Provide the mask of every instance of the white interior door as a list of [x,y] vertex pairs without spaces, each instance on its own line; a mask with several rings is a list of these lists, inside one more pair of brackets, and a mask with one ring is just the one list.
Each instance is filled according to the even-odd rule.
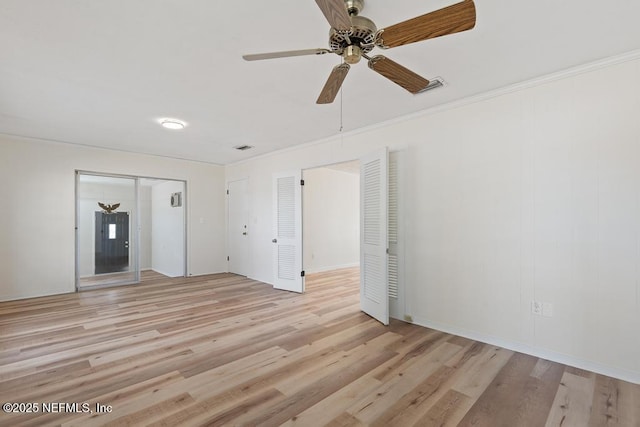
[[304,291],[304,278],[302,272],[302,218],[301,169],[291,172],[274,174],[273,181],[274,237],[272,241],[274,249],[274,288],[301,293]]
[[361,203],[360,216],[361,238],[360,247],[361,256],[360,291],[361,310],[388,326],[389,321],[389,301],[387,249],[388,239],[388,221],[387,217],[388,187],[388,153],[386,148],[381,151],[365,157],[361,159],[361,176],[360,197]]
[[407,320],[406,302],[404,283],[404,228],[402,211],[404,211],[403,199],[401,189],[404,185],[403,167],[404,152],[389,152],[388,175],[388,238],[389,242],[388,263],[389,303],[389,314],[391,318]]
[[248,223],[249,216],[248,203],[248,179],[236,181],[228,183],[228,246],[229,250],[228,261],[229,272],[244,276],[248,275],[249,246]]

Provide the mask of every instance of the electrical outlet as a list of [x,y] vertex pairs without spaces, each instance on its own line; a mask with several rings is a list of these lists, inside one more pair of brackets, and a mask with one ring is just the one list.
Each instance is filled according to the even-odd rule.
[[543,311],[543,304],[540,302],[536,301],[532,301],[531,306],[531,312],[536,315],[542,315]]
[[544,302],[546,303],[542,303],[542,316],[547,317],[552,317],[553,315],[553,305],[552,303]]

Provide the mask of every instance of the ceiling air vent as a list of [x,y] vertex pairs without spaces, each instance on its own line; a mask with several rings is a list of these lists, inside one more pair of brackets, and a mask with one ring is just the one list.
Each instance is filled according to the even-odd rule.
[[255,147],[248,145],[241,145],[233,147],[234,148],[241,151],[249,150],[250,149]]
[[429,83],[427,87],[417,93],[422,93],[435,89],[445,86],[445,84],[444,80],[440,77],[435,77],[429,81]]

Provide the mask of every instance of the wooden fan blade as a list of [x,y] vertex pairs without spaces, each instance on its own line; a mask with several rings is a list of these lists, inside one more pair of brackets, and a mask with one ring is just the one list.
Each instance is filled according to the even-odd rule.
[[334,67],[317,100],[317,104],[328,104],[333,102],[342,85],[343,82],[350,68],[348,64],[344,63]]
[[411,93],[415,94],[423,90],[429,85],[429,81],[403,66],[382,55],[378,55],[371,58],[368,64],[371,69],[402,87]]
[[328,53],[332,53],[332,51],[327,49],[319,48],[317,49],[312,49],[300,50],[288,51],[265,53],[257,54],[253,54],[243,55],[243,60],[250,61],[270,59],[278,58],[299,56],[312,55],[320,55]]
[[349,31],[352,25],[344,0],[316,0],[316,2],[331,26],[338,31]]
[[476,21],[476,10],[473,0],[466,0],[461,2],[412,19],[396,24],[382,30],[377,43],[381,48],[390,48],[438,37],[468,30],[474,28]]

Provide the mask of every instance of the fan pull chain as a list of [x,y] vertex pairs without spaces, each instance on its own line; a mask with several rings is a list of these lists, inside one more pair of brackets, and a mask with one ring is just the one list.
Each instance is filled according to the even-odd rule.
[[[340,123],[339,132],[342,133],[343,131],[343,87],[345,86],[341,86],[340,89]],[[341,61],[342,64],[344,64],[344,58],[342,58]]]
[[343,91],[341,87],[340,92],[340,127],[339,131],[342,132],[343,130]]

